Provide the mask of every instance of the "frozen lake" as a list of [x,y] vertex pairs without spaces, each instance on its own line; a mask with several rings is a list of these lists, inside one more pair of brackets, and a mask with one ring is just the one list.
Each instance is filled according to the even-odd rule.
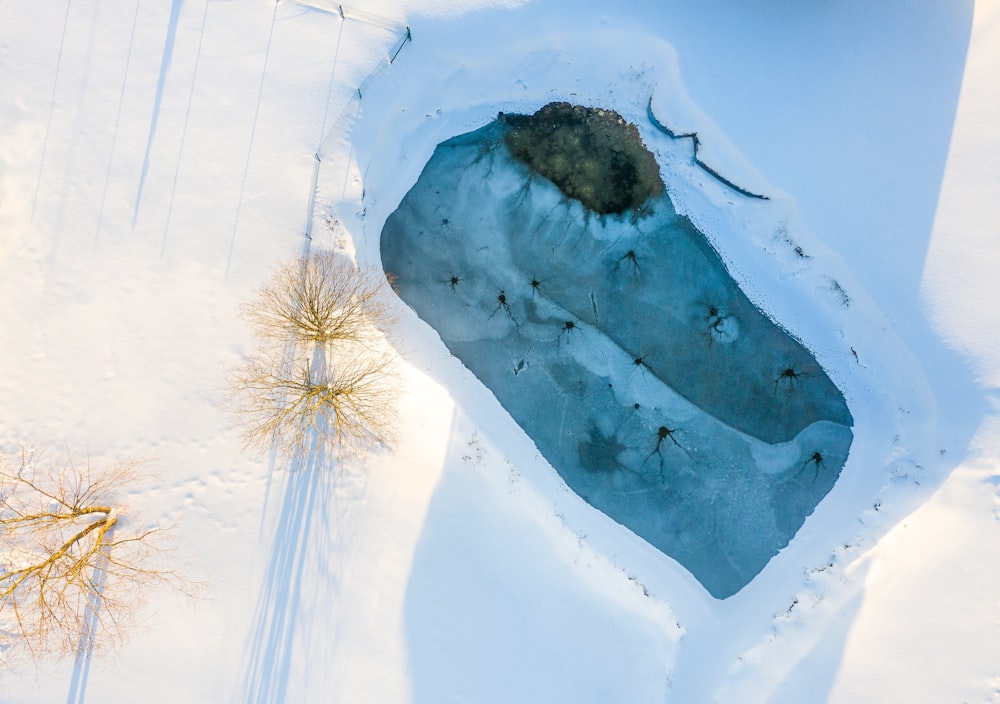
[[[386,223],[381,240],[383,267],[395,276],[401,298],[438,332],[445,344],[495,395],[565,481],[583,499],[685,566],[717,598],[729,597],[745,586],[790,539],[837,479],[851,447],[853,420],[843,396],[806,348],[747,300],[706,238],[673,207],[667,188],[652,188],[642,204],[601,214],[565,192],[586,192],[586,185],[556,184],[510,153],[525,118],[504,115],[484,127],[440,144],[418,180]],[[623,158],[613,139],[566,135],[553,127],[553,134],[582,150],[563,159],[550,142],[546,157],[560,169],[599,172],[601,149],[617,164]],[[603,111],[602,134],[617,120],[617,115]],[[634,177],[615,168],[616,180],[632,186]]]

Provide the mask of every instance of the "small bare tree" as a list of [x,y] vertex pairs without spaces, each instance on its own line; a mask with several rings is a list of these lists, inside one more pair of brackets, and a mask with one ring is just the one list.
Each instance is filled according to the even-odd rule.
[[179,586],[179,581],[169,572],[155,569],[153,559],[159,551],[153,541],[157,528],[134,527],[111,497],[137,478],[139,463],[125,460],[101,469],[75,463],[70,455],[54,463],[23,448],[16,452],[0,453],[0,613],[13,625],[13,647],[21,646],[34,657],[48,654],[67,655],[84,648],[116,647],[122,643],[140,600],[153,583],[164,582]]
[[312,360],[296,361],[289,365],[276,364],[273,356],[266,353],[255,355],[239,370],[237,384],[242,399],[238,408],[244,427],[244,439],[249,445],[265,451],[273,443],[289,454],[314,446],[351,455],[363,455],[374,447],[391,443],[394,400],[396,395],[391,359],[385,354],[371,354],[367,348],[360,348],[351,355],[339,355],[334,363],[325,363],[325,355],[315,354]]
[[351,261],[332,252],[319,252],[298,259],[282,267],[245,309],[246,315],[260,337],[281,342],[311,343],[323,347],[346,343],[370,343],[374,332],[386,332],[394,321],[386,300],[387,285],[384,275],[374,270],[357,268]]
[[290,456],[314,447],[350,455],[362,455],[372,448],[392,443],[396,379],[394,358],[385,339],[393,320],[390,301],[391,290],[383,274],[358,268],[352,262],[326,251],[301,258],[281,268],[245,310],[245,314],[265,344],[234,374],[232,399],[247,445],[266,452],[273,444]]

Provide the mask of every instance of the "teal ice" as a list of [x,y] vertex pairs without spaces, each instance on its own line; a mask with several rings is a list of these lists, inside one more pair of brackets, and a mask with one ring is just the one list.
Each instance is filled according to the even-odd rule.
[[396,275],[400,297],[439,334],[448,349],[488,387],[571,489],[587,502],[683,565],[716,598],[726,598],[743,588],[794,535],[837,479],[851,446],[853,420],[843,396],[807,349],[748,300],[702,233],[677,213],[667,193],[621,215],[597,215],[510,155],[503,138],[510,125],[500,120],[439,145],[420,177],[385,224],[381,241],[383,267]]

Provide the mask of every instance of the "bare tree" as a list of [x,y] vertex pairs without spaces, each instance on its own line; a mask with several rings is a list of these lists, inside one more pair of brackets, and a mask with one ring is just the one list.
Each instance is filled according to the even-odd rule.
[[386,354],[374,354],[366,348],[356,348],[350,354],[338,353],[330,363],[324,354],[314,354],[312,358],[287,364],[277,363],[273,354],[263,353],[254,356],[238,371],[237,384],[240,399],[237,409],[243,423],[245,443],[265,451],[274,443],[289,455],[313,446],[351,455],[363,455],[373,447],[391,444],[394,401],[396,394],[391,358]]
[[390,302],[391,290],[383,274],[355,267],[351,262],[332,253],[316,253],[284,265],[244,311],[254,328],[265,344],[234,374],[232,403],[243,428],[246,445],[265,451],[273,445],[291,455],[314,447],[350,455],[362,455],[374,447],[392,443],[396,378],[394,357],[385,338],[393,321]]
[[113,495],[125,488],[138,477],[139,462],[118,461],[105,468],[94,468],[89,461],[78,465],[70,455],[54,463],[23,448],[16,452],[0,453],[0,612],[13,626],[13,647],[21,646],[35,657],[46,654],[67,655],[81,648],[117,647],[123,641],[144,593],[155,583],[181,584],[172,573],[154,568],[158,550],[153,541],[159,529],[134,525],[124,510],[113,502]]
[[332,252],[319,252],[298,259],[281,268],[244,311],[260,337],[284,342],[292,341],[327,346],[343,343],[366,343],[371,341],[373,331],[387,331],[394,321],[386,301],[386,277],[378,271],[358,268],[349,260]]

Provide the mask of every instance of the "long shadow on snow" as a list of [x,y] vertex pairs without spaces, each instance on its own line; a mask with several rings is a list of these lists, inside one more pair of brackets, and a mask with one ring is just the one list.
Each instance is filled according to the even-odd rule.
[[[320,451],[314,450],[293,458],[287,470],[279,473],[272,460],[272,478],[282,477],[282,483],[276,487],[278,515],[274,522],[273,543],[257,604],[247,650],[242,701],[249,703],[280,702],[288,698],[291,683],[303,679],[307,670],[305,662],[327,657],[314,651],[318,648],[336,645],[335,608],[340,566],[354,536],[355,508],[366,487],[364,474],[340,471],[333,460]],[[276,499],[269,496],[264,509],[265,517],[270,513],[267,503]],[[309,672],[313,675],[326,675],[323,669]]]
[[320,485],[326,476],[316,455],[311,453],[295,461],[287,474],[264,584],[257,603],[245,681],[247,702],[277,702],[285,699],[302,603],[302,576],[307,560],[310,533],[321,496]]

